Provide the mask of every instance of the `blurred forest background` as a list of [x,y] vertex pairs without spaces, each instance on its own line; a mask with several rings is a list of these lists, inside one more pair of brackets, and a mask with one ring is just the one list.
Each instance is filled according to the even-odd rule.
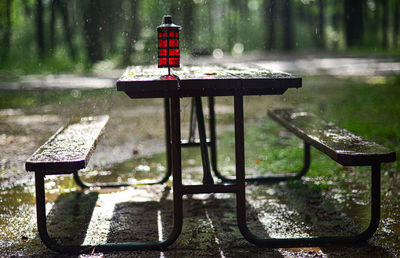
[[112,0],[0,0],[0,73],[20,74],[40,72],[85,71],[100,61],[108,60],[117,66],[123,66],[129,64],[156,63],[156,28],[161,22],[163,14],[172,14],[174,23],[182,25],[181,40],[181,52],[187,56],[209,55],[218,58],[225,56],[238,56],[254,53],[259,54],[275,52],[279,53],[291,51],[301,52],[348,53],[400,55],[399,27],[400,19],[400,0],[268,0]]

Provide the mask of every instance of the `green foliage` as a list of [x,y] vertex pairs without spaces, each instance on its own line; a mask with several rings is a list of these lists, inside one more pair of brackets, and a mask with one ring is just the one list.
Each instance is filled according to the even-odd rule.
[[[274,16],[274,50],[282,51],[284,43],[284,18],[282,1],[276,1],[276,9],[272,14],[268,8],[270,0],[248,0],[238,1],[222,0],[170,1],[148,0],[137,0],[139,18],[137,24],[132,24],[131,0],[98,0],[95,7],[101,9],[88,16],[91,5],[86,1],[72,1],[60,0],[56,1],[68,8],[52,8],[53,0],[43,1],[43,22],[44,40],[46,56],[38,58],[37,0],[13,0],[11,7],[11,21],[5,20],[7,10],[6,1],[0,1],[1,24],[0,29],[0,42],[11,36],[11,46],[0,45],[0,48],[8,47],[0,52],[8,54],[8,58],[0,60],[0,69],[14,71],[18,74],[25,73],[72,71],[81,70],[91,65],[89,51],[87,38],[88,34],[99,37],[97,47],[104,58],[122,59],[127,47],[132,46],[132,55],[128,58],[132,64],[151,63],[156,62],[156,28],[160,23],[163,15],[169,13],[173,15],[174,22],[186,28],[193,28],[190,32],[194,37],[181,32],[181,53],[188,55],[210,55],[216,49],[221,49],[225,55],[239,55],[254,51],[264,52],[269,30],[268,17]],[[293,50],[302,51],[315,49],[318,45],[319,34],[324,36],[323,46],[330,50],[345,50],[346,41],[344,31],[348,24],[344,23],[344,1],[323,1],[323,9],[320,9],[320,1],[294,0],[291,3],[291,20],[292,42]],[[362,42],[358,45],[353,47],[352,51],[370,52],[372,50],[381,53],[390,50],[392,54],[399,55],[399,36],[395,29],[400,20],[395,13],[395,1],[389,1],[389,22],[385,29],[379,20],[383,19],[381,12],[381,2],[374,0],[368,0],[363,11],[364,31]],[[85,23],[91,19],[99,20],[90,30],[96,30],[100,32],[89,34]],[[132,42],[128,42],[132,28],[137,28],[140,32]],[[384,33],[390,41],[388,46],[382,46],[382,40]],[[233,47],[238,43],[243,52],[234,52]],[[193,13],[190,17],[184,13],[188,5]],[[74,60],[72,48],[78,53],[78,58]],[[67,28],[71,31],[71,39],[68,41]],[[323,21],[323,31],[319,32],[318,27]],[[65,22],[63,14],[68,18]],[[10,35],[4,32],[10,30]]]

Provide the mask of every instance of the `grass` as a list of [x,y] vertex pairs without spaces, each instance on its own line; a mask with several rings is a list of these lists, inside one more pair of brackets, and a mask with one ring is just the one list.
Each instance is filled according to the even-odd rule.
[[75,101],[84,100],[90,98],[104,98],[111,93],[111,89],[82,90],[72,89],[74,90],[29,90],[25,91],[7,90],[1,90],[0,99],[0,109],[13,108],[28,108],[42,106],[49,104],[66,103],[71,103]]

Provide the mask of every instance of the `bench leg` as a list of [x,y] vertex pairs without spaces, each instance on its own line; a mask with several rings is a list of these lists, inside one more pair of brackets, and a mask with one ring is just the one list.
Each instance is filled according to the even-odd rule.
[[183,219],[183,204],[182,195],[177,191],[174,195],[174,225],[170,235],[166,239],[161,241],[114,243],[110,243],[95,245],[63,245],[49,236],[47,228],[44,180],[45,175],[39,172],[35,172],[36,209],[37,215],[37,223],[39,235],[41,240],[48,248],[61,253],[70,253],[72,254],[87,253],[95,251],[98,252],[121,251],[146,250],[164,250],[173,243],[174,243],[179,236],[182,229]]
[[244,187],[237,195],[237,215],[238,227],[245,238],[250,242],[256,245],[264,247],[275,248],[293,247],[316,246],[336,244],[350,244],[365,241],[371,237],[376,231],[378,227],[380,218],[380,164],[376,164],[371,167],[371,217],[369,226],[362,232],[353,236],[343,236],[321,237],[291,238],[261,238],[251,233],[247,226],[246,217],[246,204]]

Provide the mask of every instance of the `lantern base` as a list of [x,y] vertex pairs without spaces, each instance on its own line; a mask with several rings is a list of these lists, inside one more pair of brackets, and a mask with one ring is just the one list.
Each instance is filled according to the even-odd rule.
[[168,75],[164,75],[160,77],[162,80],[177,80],[180,78],[176,75],[172,74],[166,74]]

